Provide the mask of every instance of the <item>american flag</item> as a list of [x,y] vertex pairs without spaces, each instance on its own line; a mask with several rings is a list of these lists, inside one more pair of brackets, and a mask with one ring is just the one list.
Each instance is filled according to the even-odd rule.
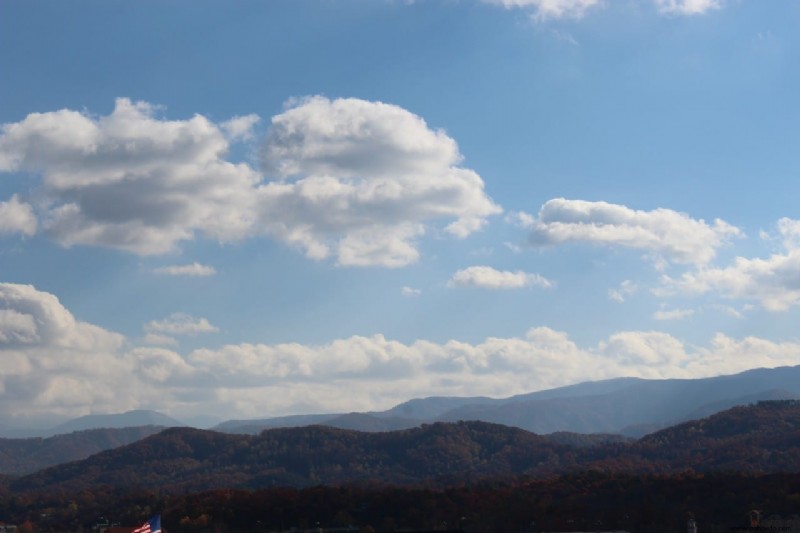
[[162,533],[160,521],[160,515],[156,515],[140,526],[134,529],[132,533]]

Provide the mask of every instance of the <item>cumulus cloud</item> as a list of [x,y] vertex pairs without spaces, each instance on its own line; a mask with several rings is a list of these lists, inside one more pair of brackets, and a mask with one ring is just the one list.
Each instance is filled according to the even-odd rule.
[[795,220],[784,217],[779,220],[777,224],[777,229],[778,233],[782,239],[782,244],[787,251],[792,251],[800,249],[800,220]]
[[[739,339],[717,334],[706,347],[687,348],[679,339],[658,331],[620,331],[593,346],[579,346],[567,333],[539,326],[518,337],[491,337],[475,344],[454,340],[441,343],[422,340],[404,343],[378,335],[348,337],[321,344],[238,344],[196,349],[184,355],[166,346],[130,347],[120,335],[76,319],[54,296],[29,286],[4,283],[0,285],[0,415],[19,416],[54,413],[70,416],[92,412],[115,412],[135,408],[157,408],[177,416],[204,413],[230,417],[262,416],[291,412],[368,410],[388,407],[410,398],[434,395],[486,395],[500,397],[584,381],[623,376],[654,378],[693,378],[737,372],[754,367],[771,367],[799,364],[800,344],[748,337]],[[164,329],[177,334],[210,327],[185,316],[163,321]]]
[[6,234],[21,234],[27,236],[31,236],[36,233],[38,223],[32,207],[28,204],[21,201],[17,195],[13,195],[8,201],[0,202],[0,236]]
[[675,291],[691,294],[717,293],[725,298],[757,301],[766,309],[772,311],[784,311],[800,302],[800,249],[784,254],[776,254],[766,259],[737,257],[731,266],[720,268],[706,268],[693,272],[688,272],[676,279],[665,276],[662,281],[662,288],[655,293],[659,295],[668,295]]
[[217,271],[212,267],[195,262],[191,264],[181,265],[173,265],[156,268],[153,271],[153,273],[174,276],[182,276],[203,277],[215,275]]
[[[334,255],[339,265],[400,267],[418,260],[416,242],[432,224],[442,222],[444,231],[460,239],[483,227],[488,217],[502,211],[485,193],[483,181],[474,171],[460,166],[462,158],[455,141],[443,131],[429,128],[423,119],[398,106],[361,100],[314,97],[292,101],[284,112],[274,117],[261,151],[263,173],[246,164],[226,160],[232,142],[251,138],[257,115],[248,115],[217,124],[198,114],[187,120],[159,119],[155,105],[118,98],[111,114],[99,117],[71,110],[30,114],[20,122],[3,125],[0,135],[0,172],[25,171],[42,175],[42,224],[46,233],[64,246],[85,245],[110,247],[142,255],[155,255],[175,251],[181,242],[200,237],[228,242],[265,234],[297,247],[314,260]],[[35,232],[30,209],[14,199],[0,211],[0,227]]]
[[758,301],[765,309],[772,311],[784,311],[800,302],[800,248],[798,248],[798,236],[800,236],[800,222],[782,217],[776,226],[786,252],[776,253],[765,259],[737,257],[730,266],[718,268],[706,267],[699,268],[695,271],[685,273],[677,279],[666,276],[662,277],[662,286],[654,291],[657,295],[666,296],[678,292],[697,295],[698,294],[715,293],[729,299]]
[[703,14],[711,10],[720,8],[721,4],[720,0],[654,0],[659,11],[666,14],[689,15],[696,15]]
[[448,283],[448,287],[476,287],[490,289],[516,289],[535,286],[546,288],[551,288],[554,283],[538,274],[519,271],[500,271],[488,266],[473,266],[455,272]]
[[130,367],[118,356],[125,340],[122,336],[94,325],[79,321],[51,294],[39,291],[29,285],[0,283],[0,404],[3,415],[23,415],[46,411],[70,413],[73,409],[97,406],[128,407],[136,392],[125,375],[130,375]]
[[422,118],[398,106],[355,99],[330,100],[322,96],[294,101],[284,113],[274,117],[261,154],[265,172],[275,179],[258,190],[262,212],[261,222],[269,232],[303,249],[308,256],[319,259],[335,253],[339,264],[359,266],[377,264],[391,267],[402,266],[417,260],[418,254],[414,241],[425,232],[425,223],[439,219],[451,219],[444,229],[453,236],[462,238],[481,228],[489,216],[500,213],[501,209],[485,194],[483,182],[474,171],[459,166],[462,159],[455,141],[443,131],[430,129]]
[[719,219],[710,225],[701,219],[694,219],[683,213],[663,208],[647,211],[636,210],[617,204],[558,198],[547,201],[541,208],[537,218],[520,213],[515,219],[530,228],[529,241],[536,246],[555,245],[574,242],[611,246],[619,246],[647,251],[671,262],[700,265],[707,264],[715,257],[717,249],[729,242],[731,238],[743,236],[741,230]]
[[188,120],[171,121],[155,118],[156,108],[150,104],[119,98],[111,115],[97,118],[71,110],[30,114],[21,122],[4,125],[0,137],[0,171],[22,170],[41,174],[48,206],[44,215],[44,230],[64,246],[83,245],[106,246],[144,255],[159,254],[175,250],[180,241],[192,239],[198,234],[221,240],[240,239],[250,232],[253,224],[252,190],[259,180],[259,175],[246,165],[229,163],[224,158],[229,146],[221,129],[199,114]]
[[244,116],[238,116],[221,123],[222,130],[226,133],[228,138],[232,140],[250,140],[254,137],[253,133],[253,129],[260,120],[259,116],[255,114],[251,114]]
[[159,333],[173,335],[194,335],[202,333],[211,333],[219,331],[217,327],[213,326],[206,318],[197,318],[185,313],[173,313],[164,320],[148,322],[145,326],[146,331],[152,333]]

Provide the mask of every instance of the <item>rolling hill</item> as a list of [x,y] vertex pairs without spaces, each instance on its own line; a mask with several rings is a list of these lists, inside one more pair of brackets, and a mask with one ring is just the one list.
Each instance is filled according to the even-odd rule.
[[50,468],[15,480],[9,486],[13,492],[48,490],[73,491],[105,485],[124,487],[144,486],[172,491],[289,486],[334,485],[354,483],[412,485],[421,483],[443,485],[458,482],[526,476],[544,478],[575,471],[592,470],[627,473],[673,473],[685,471],[800,472],[800,401],[777,401],[726,410],[711,417],[666,429],[634,442],[607,439],[584,447],[561,434],[560,438],[547,438],[516,428],[482,422],[438,423],[401,431],[369,433],[318,426],[266,430],[257,436],[228,434],[185,428],[169,429],[138,442],[97,454],[84,460]]

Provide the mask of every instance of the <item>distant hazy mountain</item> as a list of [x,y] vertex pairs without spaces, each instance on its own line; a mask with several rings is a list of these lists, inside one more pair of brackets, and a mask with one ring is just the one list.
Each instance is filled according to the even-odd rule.
[[159,412],[147,410],[133,410],[119,414],[96,414],[83,416],[63,423],[47,431],[45,436],[49,436],[63,434],[90,429],[107,428],[123,428],[145,426],[180,427],[185,425],[177,420]]
[[101,485],[160,488],[170,491],[204,490],[217,488],[330,485],[356,482],[390,484],[451,483],[524,475],[538,478],[595,469],[607,472],[668,474],[685,471],[800,472],[800,401],[777,401],[730,409],[711,417],[679,425],[631,442],[608,436],[584,441],[577,436],[560,434],[550,439],[516,428],[481,422],[437,423],[402,431],[365,433],[320,426],[266,430],[257,436],[228,434],[185,428],[169,429],[135,443],[97,454],[82,461],[59,465],[10,482],[9,489],[15,493],[35,490],[74,491]]
[[302,427],[311,425],[324,424],[330,420],[342,416],[338,414],[313,414],[309,415],[292,415],[280,417],[257,419],[233,420],[225,421],[209,429],[227,433],[242,434],[256,434],[265,429],[276,428]]
[[541,434],[565,431],[583,433],[618,433],[630,436],[640,436],[682,421],[712,414],[733,406],[746,404],[761,400],[800,398],[800,366],[753,370],[734,375],[702,379],[679,379],[649,380],[637,378],[621,378],[583,383],[501,399],[482,397],[434,397],[410,400],[385,411],[356,414],[309,415],[226,422],[215,427],[219,431],[255,434],[266,428],[293,427],[314,424],[322,424],[366,431],[383,431],[442,421],[477,420],[517,427]]
[[436,397],[413,399],[402,403],[386,411],[371,413],[376,416],[385,417],[400,417],[408,419],[429,420],[434,419],[451,410],[466,405],[483,405],[496,403],[498,400],[486,397]]
[[376,432],[393,431],[417,427],[421,424],[419,420],[406,418],[377,416],[375,414],[355,413],[348,413],[325,421],[324,425],[336,428],[370,432]]
[[[446,421],[465,420],[480,420],[513,426],[539,433],[566,431],[586,433],[624,433],[634,437],[642,435],[635,428],[658,428],[687,420],[700,413],[710,414],[728,407],[774,396],[776,390],[782,390],[785,398],[800,394],[800,366],[771,369],[757,369],[734,375],[702,379],[634,380],[615,380],[546,391],[546,395],[534,394],[488,404],[463,406],[444,413],[437,419]],[[585,394],[593,387],[607,392]]]
[[86,458],[99,452],[135,442],[163,430],[163,427],[150,426],[116,429],[95,429],[76,432],[46,438],[0,439],[0,474],[22,475],[34,472],[50,466]]

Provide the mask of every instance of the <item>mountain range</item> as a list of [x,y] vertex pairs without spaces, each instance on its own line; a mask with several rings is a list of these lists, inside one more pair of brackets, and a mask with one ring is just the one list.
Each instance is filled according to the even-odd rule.
[[[763,400],[800,399],[800,366],[767,369],[756,369],[733,375],[699,379],[674,379],[652,380],[636,378],[621,378],[578,384],[499,399],[484,397],[432,397],[409,400],[387,410],[361,413],[308,414],[244,420],[228,420],[210,428],[216,431],[255,435],[265,429],[317,425],[372,432],[392,431],[417,427],[425,423],[477,420],[516,427],[540,434],[559,432],[592,433],[611,433],[637,437],[684,421],[706,416],[737,405],[744,405]],[[138,410],[114,415],[87,415],[50,428],[28,429],[23,435],[7,427],[0,427],[0,436],[48,437],[87,429],[116,428],[151,425],[168,427],[185,426],[182,422],[155,411]]]
[[171,428],[129,445],[98,453],[84,460],[63,464],[12,480],[6,487],[14,493],[45,491],[73,492],[103,486],[126,488],[145,487],[171,492],[197,491],[224,488],[251,488],[354,484],[449,486],[466,482],[517,477],[546,478],[587,470],[633,474],[673,474],[682,472],[727,471],[762,473],[800,471],[800,401],[786,399],[736,407],[708,417],[661,430],[638,440],[601,439],[578,445],[580,436],[550,438],[511,427],[481,422],[437,423],[400,431],[368,433],[322,426],[265,430],[257,436],[228,434],[190,428]]
[[614,433],[635,437],[687,420],[709,415],[733,406],[747,404],[763,400],[800,399],[800,366],[769,369],[756,369],[733,375],[701,379],[675,379],[651,380],[636,378],[621,378],[583,383],[501,399],[482,397],[434,397],[410,400],[385,411],[362,413],[303,415],[250,420],[231,420],[215,426],[214,430],[233,433],[256,434],[265,429],[322,424],[333,427],[366,431],[388,431],[416,427],[424,423],[476,420],[516,427],[541,434],[563,431],[582,433]]

